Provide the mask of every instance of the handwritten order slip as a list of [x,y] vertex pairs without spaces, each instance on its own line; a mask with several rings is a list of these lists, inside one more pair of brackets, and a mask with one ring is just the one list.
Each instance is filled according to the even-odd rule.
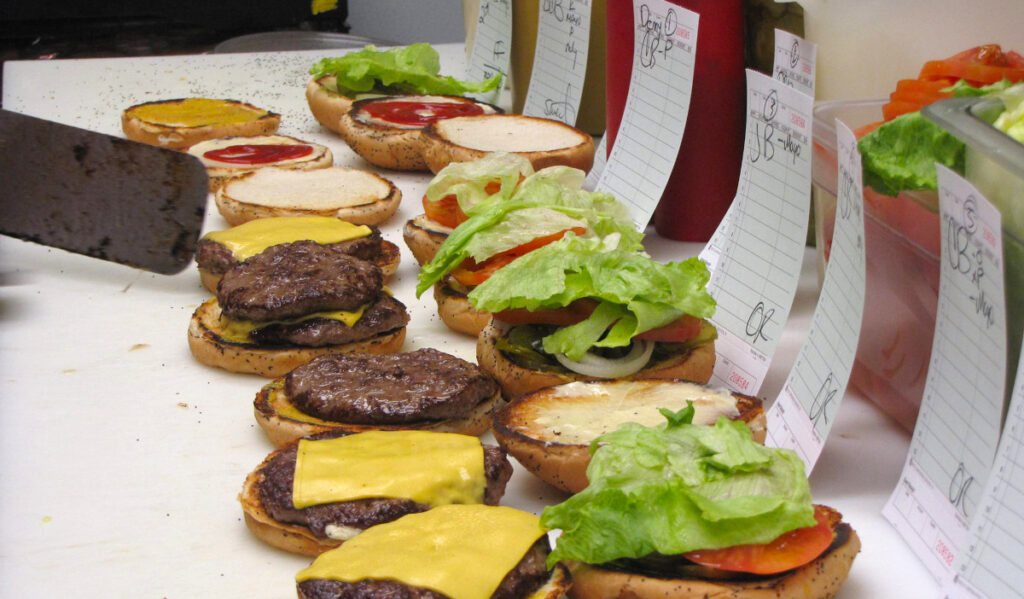
[[937,580],[946,577],[966,542],[970,519],[976,514],[981,494],[993,464],[1003,412],[1006,360],[1006,335],[1000,214],[972,185],[946,167],[937,164],[941,223],[940,285],[934,339],[923,398],[903,473],[883,512]]
[[621,123],[616,135],[616,140],[596,186],[596,191],[609,192],[628,206],[634,222],[640,230],[644,229],[659,202],[675,163],[681,142],[689,110],[698,32],[698,15],[664,0],[637,0],[633,2],[634,24],[634,50],[631,79]]

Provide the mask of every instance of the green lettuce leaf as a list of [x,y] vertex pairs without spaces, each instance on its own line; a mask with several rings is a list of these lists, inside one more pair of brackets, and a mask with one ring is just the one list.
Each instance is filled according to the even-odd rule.
[[[425,193],[428,201],[436,202],[446,196],[454,194],[462,211],[467,214],[478,204],[490,199],[507,199],[512,196],[521,179],[533,174],[534,170],[529,160],[517,154],[505,153],[491,153],[480,159],[466,162],[453,162],[439,171],[430,182]],[[500,189],[492,195],[485,188],[496,180],[500,183]]]
[[338,93],[350,96],[367,92],[388,93],[462,95],[469,93],[479,93],[495,90],[500,82],[500,75],[478,83],[461,81],[449,76],[439,76],[440,64],[438,53],[428,43],[418,43],[407,46],[381,51],[372,45],[336,58],[323,58],[309,70],[315,79],[329,74],[337,77]]
[[992,125],[1024,145],[1024,82],[1008,88],[995,95],[1004,103],[1005,109],[994,121]]
[[561,308],[578,299],[591,298],[598,300],[598,306],[589,318],[577,324],[562,328],[542,340],[545,352],[566,354],[570,359],[577,360],[592,347],[622,347],[628,345],[635,335],[670,323],[685,314],[707,319],[714,313],[715,302],[706,289],[710,274],[705,263],[696,258],[664,264],[655,261],[630,245],[617,244],[617,233],[600,238],[581,238],[570,233],[560,240],[521,256],[497,271],[486,281],[472,290],[467,297],[476,309],[491,312],[520,308],[531,310]]
[[[937,190],[936,161],[963,175],[965,168],[966,145],[958,139],[925,117],[919,111],[902,115],[881,125],[861,139],[857,144],[862,156],[864,184],[885,195],[894,196],[904,190]],[[998,94],[1013,85],[1007,80],[980,87],[974,87],[961,80],[948,89],[957,97],[974,97]]]
[[685,414],[668,414],[666,424],[652,428],[630,423],[597,439],[591,449],[593,456],[587,471],[589,487],[560,504],[543,509],[542,526],[563,531],[549,559],[549,565],[567,558],[597,565],[620,558],[641,558],[654,553],[674,555],[700,549],[711,549],[751,543],[766,543],[791,530],[815,524],[811,496],[802,460],[790,450],[763,447],[752,440],[748,426],[722,418],[713,426],[692,426]]
[[431,261],[422,267],[417,286],[417,297],[470,256],[479,263],[500,252],[574,226],[586,226],[586,238],[605,237],[616,233],[620,246],[634,251],[642,248],[642,234],[636,230],[625,206],[606,193],[589,192],[582,189],[582,171],[565,167],[551,167],[541,170],[523,180],[509,199],[493,198],[475,205],[465,212],[469,218],[450,233]]
[[879,127],[861,139],[858,144],[862,157],[864,184],[885,195],[894,196],[905,190],[937,190],[937,179],[935,163],[939,162],[962,174],[965,162],[965,148],[964,144],[918,112],[902,115]]

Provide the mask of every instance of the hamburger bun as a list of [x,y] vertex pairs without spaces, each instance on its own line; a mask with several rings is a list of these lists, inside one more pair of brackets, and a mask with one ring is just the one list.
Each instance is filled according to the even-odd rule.
[[841,514],[826,507],[829,511],[829,520],[834,532],[834,540],[830,547],[810,563],[776,575],[762,576],[749,576],[744,579],[719,579],[711,577],[722,574],[718,569],[701,576],[702,567],[695,567],[693,575],[665,575],[645,574],[569,561],[568,565],[572,573],[574,582],[569,594],[570,599],[695,599],[718,598],[753,599],[777,599],[782,597],[796,599],[827,599],[835,596],[846,579],[853,562],[861,547],[859,536],[850,525],[841,520]]
[[403,239],[418,263],[422,265],[431,261],[444,241],[453,230],[430,219],[424,214],[420,214],[407,221],[403,228]]
[[595,150],[593,139],[589,134],[555,120],[519,115],[489,114],[485,115],[459,117],[437,121],[423,129],[423,160],[432,172],[436,173],[452,162],[465,162],[479,159],[493,152],[509,152],[528,158],[535,170],[560,164],[588,172],[593,165]]
[[332,75],[326,75],[318,78],[311,79],[306,86],[305,95],[310,109],[315,119],[324,127],[336,133],[340,131],[339,123],[343,114],[350,110],[353,100],[346,96],[336,92],[336,77]]
[[472,307],[466,295],[459,293],[443,281],[434,285],[433,295],[437,305],[438,313],[444,324],[454,331],[460,333],[474,337],[478,336],[491,321],[491,313],[479,311]]
[[217,190],[215,197],[217,208],[226,221],[233,226],[255,219],[276,216],[330,216],[356,224],[378,225],[391,217],[398,208],[402,196],[400,191],[391,181],[369,172],[341,167],[333,167],[308,171],[292,170],[273,167],[261,169],[228,181]]
[[370,114],[374,107],[385,102],[428,102],[445,105],[471,106],[486,114],[499,112],[499,109],[489,104],[457,96],[424,95],[420,96],[391,96],[359,100],[353,103],[351,109],[342,116],[339,122],[339,133],[354,152],[375,166],[394,170],[409,171],[429,171],[423,156],[422,125],[407,125],[381,119]]
[[[202,141],[188,148],[187,152],[199,158],[206,168],[209,176],[209,188],[213,193],[228,179],[240,176],[262,168],[273,167],[298,170],[311,170],[333,166],[333,154],[329,148],[287,136],[275,135],[261,135],[257,136],[241,137],[235,136]],[[249,146],[284,146],[296,148],[309,148],[308,153],[299,155],[297,150],[295,156],[266,157],[257,162],[248,162],[244,160],[245,155],[252,155],[258,148],[254,149]],[[223,155],[219,156],[210,153],[218,152],[223,153],[233,151],[235,157],[232,161]]]
[[[499,381],[506,398],[510,400],[535,390],[576,381],[597,380],[601,379],[572,372],[549,372],[525,368],[507,359],[496,346],[497,341],[511,329],[508,324],[492,319],[478,337],[476,355],[480,367],[492,374]],[[659,362],[654,362],[624,379],[679,379],[701,383],[707,383],[712,375],[716,358],[714,342],[701,345],[690,351]]]
[[[254,412],[256,420],[275,447],[283,447],[304,437],[316,434],[339,432],[353,433],[374,430],[420,430],[434,432],[449,432],[478,436],[490,429],[493,412],[503,401],[499,390],[495,387],[494,391],[479,398],[473,405],[457,414],[444,417],[424,417],[417,419],[407,419],[403,422],[381,423],[349,422],[321,417],[304,412],[289,395],[284,376],[264,386],[257,394],[254,403]],[[402,380],[382,380],[392,391],[392,397],[399,397],[404,390],[415,394],[421,387],[412,374]],[[364,366],[359,370],[361,379],[373,368]],[[367,403],[379,401],[369,395],[365,398]],[[302,370],[288,374],[288,376],[302,376]],[[475,365],[465,362],[465,367],[475,370]],[[361,398],[356,391],[350,398],[357,399]],[[397,354],[394,359],[401,360],[403,354]],[[420,350],[420,352],[436,352],[436,350]],[[395,368],[385,364],[381,368]]]
[[493,434],[499,445],[531,472],[546,482],[564,491],[577,493],[587,486],[586,469],[590,462],[590,444],[594,439],[628,421],[650,426],[665,421],[658,409],[681,410],[691,399],[695,408],[694,424],[713,424],[720,415],[747,423],[755,440],[763,444],[766,433],[766,422],[761,399],[728,392],[681,380],[637,380],[577,382],[541,389],[517,398],[494,412]]
[[258,487],[262,469],[276,456],[274,451],[259,466],[247,475],[238,499],[242,507],[245,525],[253,535],[270,545],[288,552],[311,556],[318,555],[341,544],[341,541],[317,538],[308,527],[278,521],[267,512],[260,498]]
[[188,330],[188,343],[193,356],[201,363],[233,372],[259,375],[268,378],[279,377],[318,356],[330,353],[363,352],[368,353],[389,353],[399,351],[405,340],[406,326],[360,341],[343,344],[314,347],[291,346],[287,347],[264,347],[256,344],[234,341],[229,338],[221,318],[221,309],[215,297],[198,306],[191,319]]
[[128,139],[170,149],[185,149],[202,141],[222,137],[268,135],[276,131],[280,123],[280,115],[237,100],[198,98],[183,98],[148,102],[131,106],[122,112],[122,129]]

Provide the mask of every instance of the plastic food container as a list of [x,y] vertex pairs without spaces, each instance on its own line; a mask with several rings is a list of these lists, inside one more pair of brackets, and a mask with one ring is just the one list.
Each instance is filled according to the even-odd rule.
[[[927,375],[936,315],[940,265],[940,223],[935,192],[905,192],[894,198],[864,188],[865,211],[866,287],[863,323],[850,383],[908,430],[913,430]],[[1010,224],[1024,219],[1024,150],[1023,146],[980,119],[969,106],[959,117],[971,119],[972,127],[957,130],[929,115],[968,144],[967,178],[1002,211],[1004,222],[1004,242],[1008,319],[1008,378],[1012,382],[1021,342],[1022,318],[1024,314],[1024,234]],[[835,128],[836,117],[856,131],[861,126],[881,120],[881,106],[886,100],[820,102],[815,108],[812,173],[816,238],[822,272],[830,249],[834,223],[837,168]],[[994,134],[1002,143],[995,144],[989,135]],[[1019,211],[1016,218],[1008,216],[1013,209]]]

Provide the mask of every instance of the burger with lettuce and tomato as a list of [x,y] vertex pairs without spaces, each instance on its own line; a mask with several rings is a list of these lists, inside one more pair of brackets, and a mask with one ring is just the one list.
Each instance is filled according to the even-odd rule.
[[697,258],[667,263],[657,262],[615,233],[589,239],[570,232],[558,240],[513,260],[475,287],[466,297],[474,309],[491,313],[492,319],[478,337],[477,356],[479,365],[496,377],[508,399],[545,387],[580,380],[621,379],[682,379],[706,384],[714,370],[716,329],[707,321],[717,306],[705,288],[710,276],[707,266]]
[[453,163],[438,172],[430,182],[422,199],[424,212],[408,220],[403,229],[403,239],[420,265],[430,262],[451,232],[470,217],[466,213],[472,213],[475,206],[488,201],[499,201],[509,199],[521,182],[535,172],[530,161],[519,155],[507,153],[492,153],[476,161]]
[[614,236],[621,247],[634,251],[642,250],[642,234],[636,231],[625,206],[608,193],[589,192],[582,189],[585,173],[577,169],[561,166],[548,167],[535,172],[521,164],[518,159],[505,155],[474,162],[453,164],[436,177],[427,194],[428,201],[434,194],[432,187],[440,187],[439,198],[455,195],[450,211],[459,222],[446,236],[431,260],[422,266],[417,287],[418,296],[433,286],[441,319],[453,330],[476,336],[490,320],[490,314],[472,307],[467,298],[472,290],[518,258],[570,235],[595,241],[606,236]]
[[611,597],[692,599],[714,597],[744,599],[790,597],[821,599],[835,596],[844,582],[861,545],[857,534],[835,509],[813,504],[802,460],[791,450],[764,447],[754,442],[746,424],[721,417],[714,426],[692,425],[692,405],[677,412],[661,409],[667,422],[651,428],[630,422],[598,438],[592,446],[592,459],[587,471],[589,486],[563,503],[543,509],[541,525],[562,531],[548,564],[564,560],[574,577],[571,599],[602,599]]

